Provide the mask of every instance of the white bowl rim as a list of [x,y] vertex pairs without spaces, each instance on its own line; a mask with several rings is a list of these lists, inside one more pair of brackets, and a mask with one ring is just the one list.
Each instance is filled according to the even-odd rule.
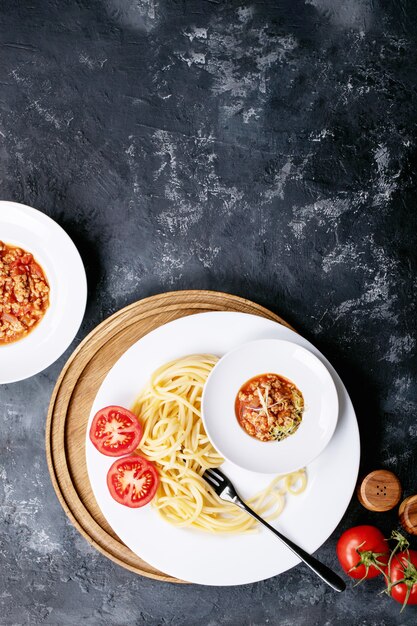
[[[259,339],[244,343],[231,350],[221,357],[210,373],[204,386],[201,401],[201,410],[203,423],[207,434],[212,444],[217,450],[226,460],[243,469],[262,474],[279,473],[289,473],[294,472],[309,464],[317,458],[324,450],[331,441],[337,425],[340,407],[337,389],[334,381],[328,369],[324,364],[321,359],[305,347],[290,341],[279,339]],[[275,469],[264,466],[263,469],[258,469],[253,465],[243,463],[235,457],[231,458],[230,454],[226,452],[220,440],[212,436],[212,430],[208,422],[205,408],[207,395],[210,391],[210,381],[215,377],[225,361],[236,354],[253,346],[262,344],[277,345],[279,344],[294,348],[299,352],[303,352],[319,366],[322,372],[327,378],[333,399],[334,405],[333,417],[329,421],[323,444],[317,450],[315,454],[305,455],[305,462],[299,462],[293,465],[288,464],[286,469]],[[265,442],[259,442],[254,438],[244,433],[249,439],[261,444]],[[284,442],[267,442],[269,444],[279,444]],[[249,377],[241,383],[243,384],[252,377]]]

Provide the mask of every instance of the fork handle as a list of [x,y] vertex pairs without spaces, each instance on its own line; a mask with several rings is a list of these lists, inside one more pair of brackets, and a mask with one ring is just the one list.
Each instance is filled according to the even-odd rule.
[[334,572],[328,567],[287,538],[263,519],[254,511],[242,501],[236,502],[235,503],[242,508],[255,519],[263,525],[277,537],[299,558],[314,572],[326,583],[336,591],[341,592],[345,590],[346,586],[345,582]]

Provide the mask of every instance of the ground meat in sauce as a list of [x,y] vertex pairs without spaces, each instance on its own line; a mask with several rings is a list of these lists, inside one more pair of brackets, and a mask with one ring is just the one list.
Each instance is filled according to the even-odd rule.
[[241,387],[237,395],[235,403],[235,412],[239,423],[248,434],[262,441],[282,440],[295,432],[301,422],[304,403],[302,394],[292,382],[277,374],[269,373],[252,378]]
[[37,325],[44,315],[49,305],[49,286],[43,270],[30,253],[20,248],[8,245],[0,241],[0,344],[10,343],[24,337]]

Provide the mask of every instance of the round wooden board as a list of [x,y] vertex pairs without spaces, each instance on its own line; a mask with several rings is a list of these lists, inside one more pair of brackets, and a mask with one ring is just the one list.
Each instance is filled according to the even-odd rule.
[[81,534],[100,552],[120,565],[136,573],[159,580],[178,583],[184,582],[160,572],[144,561],[123,544],[103,516],[94,498],[88,478],[85,455],[85,432],[92,404],[103,379],[114,364],[131,345],[155,328],[180,317],[208,311],[233,311],[259,315],[290,327],[285,321],[270,311],[250,301],[224,293],[198,290],[163,293],[138,301],[119,311],[96,327],[83,341],[73,353],[62,370],[51,397],[46,424],[46,449],[48,466],[54,488],[66,514]]

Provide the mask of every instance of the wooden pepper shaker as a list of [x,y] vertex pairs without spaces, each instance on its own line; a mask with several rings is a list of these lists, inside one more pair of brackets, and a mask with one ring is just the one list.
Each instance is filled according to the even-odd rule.
[[369,473],[362,481],[358,489],[358,498],[361,504],[368,510],[378,512],[382,512],[390,510],[396,506],[400,501],[402,490],[400,482],[397,476],[389,470],[381,469]]
[[413,495],[403,500],[399,508],[399,514],[400,522],[404,529],[409,533],[413,535],[417,535],[417,495]]

